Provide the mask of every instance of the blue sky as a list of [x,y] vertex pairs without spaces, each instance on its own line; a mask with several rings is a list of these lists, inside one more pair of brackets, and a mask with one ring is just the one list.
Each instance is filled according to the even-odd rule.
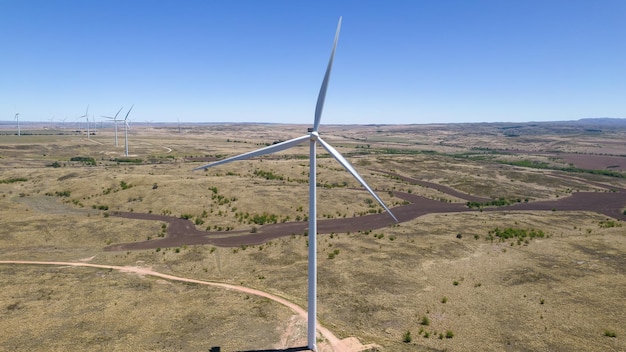
[[88,103],[94,116],[114,114],[120,107],[136,104],[131,116],[135,121],[240,122],[276,122],[311,123],[320,84],[327,64],[339,15],[344,18],[321,124],[477,122],[568,120],[590,117],[626,117],[626,0],[502,0],[326,1],[246,1],[58,0],[52,1],[0,0],[0,120],[11,120],[17,110],[23,120],[74,119],[83,114]]

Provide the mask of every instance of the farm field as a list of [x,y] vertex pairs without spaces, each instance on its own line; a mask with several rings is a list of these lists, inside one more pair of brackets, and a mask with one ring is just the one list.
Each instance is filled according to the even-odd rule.
[[[626,127],[608,127],[594,120],[581,123],[322,126],[321,135],[346,157],[399,218],[397,225],[338,163],[318,147],[318,320],[341,339],[354,337],[374,351],[624,351],[626,311],[620,307],[626,299]],[[286,351],[306,344],[306,322],[285,307],[268,299],[225,289],[100,268],[12,264],[8,261],[63,261],[148,268],[157,272],[205,281],[235,284],[267,292],[306,308],[307,281],[308,149],[306,145],[275,155],[233,163],[202,171],[190,170],[211,161],[302,135],[307,125],[229,124],[174,126],[155,124],[134,127],[129,137],[131,155],[124,157],[123,138],[115,148],[112,129],[101,129],[93,136],[62,130],[34,129],[19,137],[0,129],[0,243],[1,321],[0,350],[137,350]]]

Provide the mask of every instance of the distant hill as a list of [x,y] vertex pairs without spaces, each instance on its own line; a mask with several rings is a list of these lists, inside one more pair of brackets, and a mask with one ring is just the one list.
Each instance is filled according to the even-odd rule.
[[622,127],[626,127],[626,118],[619,118],[602,117],[598,118],[583,118],[572,122],[583,125],[590,125],[604,127],[609,127],[613,126]]

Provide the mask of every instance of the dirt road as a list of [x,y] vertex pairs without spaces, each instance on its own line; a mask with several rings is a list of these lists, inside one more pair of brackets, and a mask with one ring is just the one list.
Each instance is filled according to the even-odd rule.
[[[205,281],[165,274],[157,272],[145,267],[104,265],[102,264],[94,264],[83,262],[30,261],[0,261],[0,264],[13,265],[42,265],[63,266],[86,267],[117,270],[121,272],[132,273],[157,277],[173,281],[185,282],[217,287],[241,292],[266,298],[278,303],[290,309],[302,319],[307,320],[307,312],[301,307],[281,297],[262,291],[242,286],[229,284],[218,282]],[[323,336],[327,343],[319,343],[318,348],[319,352],[357,352],[372,346],[364,346],[355,338],[351,337],[341,340],[334,335],[331,331],[319,324],[319,321],[317,324],[317,332]],[[286,348],[290,346],[282,346]]]

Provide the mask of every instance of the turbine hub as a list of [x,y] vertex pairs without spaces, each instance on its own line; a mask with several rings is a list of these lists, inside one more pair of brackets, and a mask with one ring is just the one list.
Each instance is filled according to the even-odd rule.
[[319,135],[317,131],[309,131],[310,133],[310,139],[313,141],[317,141],[319,137]]

